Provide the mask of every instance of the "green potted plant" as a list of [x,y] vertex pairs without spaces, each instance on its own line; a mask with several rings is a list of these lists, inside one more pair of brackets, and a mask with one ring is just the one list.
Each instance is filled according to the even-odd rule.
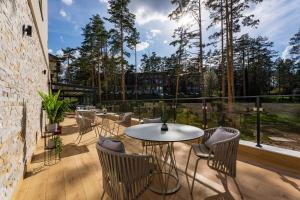
[[42,100],[42,104],[43,108],[47,114],[49,120],[49,124],[47,126],[47,131],[57,131],[58,129],[59,123],[63,121],[65,112],[69,111],[69,101],[65,100],[59,100],[59,96],[60,92],[59,90],[54,96],[51,91],[50,89],[49,95],[43,92],[39,92],[40,97],[41,95]]

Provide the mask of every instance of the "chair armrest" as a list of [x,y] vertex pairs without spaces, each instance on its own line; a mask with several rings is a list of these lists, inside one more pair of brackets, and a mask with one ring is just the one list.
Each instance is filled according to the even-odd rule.
[[211,136],[215,131],[217,128],[212,128],[204,130],[204,135],[203,135],[201,143],[204,144]]

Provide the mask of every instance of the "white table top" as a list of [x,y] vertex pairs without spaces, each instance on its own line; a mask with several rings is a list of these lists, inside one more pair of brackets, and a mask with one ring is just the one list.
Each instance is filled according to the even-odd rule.
[[109,112],[107,113],[96,113],[96,116],[100,116],[111,115],[115,115],[116,113]]
[[129,127],[124,130],[124,133],[128,136],[136,139],[148,141],[163,142],[176,142],[192,140],[200,137],[203,136],[204,132],[202,129],[193,126],[181,124],[167,123],[168,129],[168,131],[161,131],[161,129],[162,123],[149,123],[147,124],[142,124]]

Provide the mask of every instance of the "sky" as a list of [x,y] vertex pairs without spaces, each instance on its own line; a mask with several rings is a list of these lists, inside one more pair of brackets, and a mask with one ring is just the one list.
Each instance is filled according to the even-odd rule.
[[[61,49],[68,47],[79,47],[82,41],[82,28],[89,22],[89,18],[93,15],[98,14],[102,17],[108,17],[107,11],[108,5],[107,0],[48,0],[49,26],[49,39],[48,41],[49,53],[58,54],[62,53]],[[141,42],[137,47],[138,52],[137,55],[140,61],[142,54],[150,54],[154,52],[161,56],[168,56],[175,52],[174,48],[168,44],[172,41],[173,30],[182,25],[193,24],[193,20],[190,16],[186,16],[179,21],[170,20],[167,15],[175,8],[168,0],[131,0],[129,6],[129,10],[136,15],[136,26],[140,34]],[[256,18],[260,20],[260,24],[256,29],[250,28],[243,28],[241,33],[248,33],[254,37],[259,35],[268,37],[270,41],[274,42],[274,50],[278,51],[278,56],[288,59],[289,40],[300,28],[300,0],[264,0],[263,2],[250,8],[247,12],[249,14],[254,14]],[[209,13],[203,6],[202,12],[203,26],[203,34],[204,42],[209,42],[208,37],[212,30],[205,30],[210,22]],[[133,64],[134,60],[133,56],[129,59],[129,63]],[[108,29],[110,24],[106,24]]]

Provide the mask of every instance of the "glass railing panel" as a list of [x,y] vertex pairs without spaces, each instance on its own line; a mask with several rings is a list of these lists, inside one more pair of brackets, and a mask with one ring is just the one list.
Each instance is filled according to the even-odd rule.
[[176,123],[187,124],[201,128],[203,128],[204,122],[203,124],[203,119],[202,100],[200,99],[180,99],[177,101],[176,114]]
[[283,96],[281,97],[263,97],[260,99],[263,110],[260,114],[261,127],[261,131],[262,145],[267,144],[286,148],[300,151],[300,98],[291,96]]

